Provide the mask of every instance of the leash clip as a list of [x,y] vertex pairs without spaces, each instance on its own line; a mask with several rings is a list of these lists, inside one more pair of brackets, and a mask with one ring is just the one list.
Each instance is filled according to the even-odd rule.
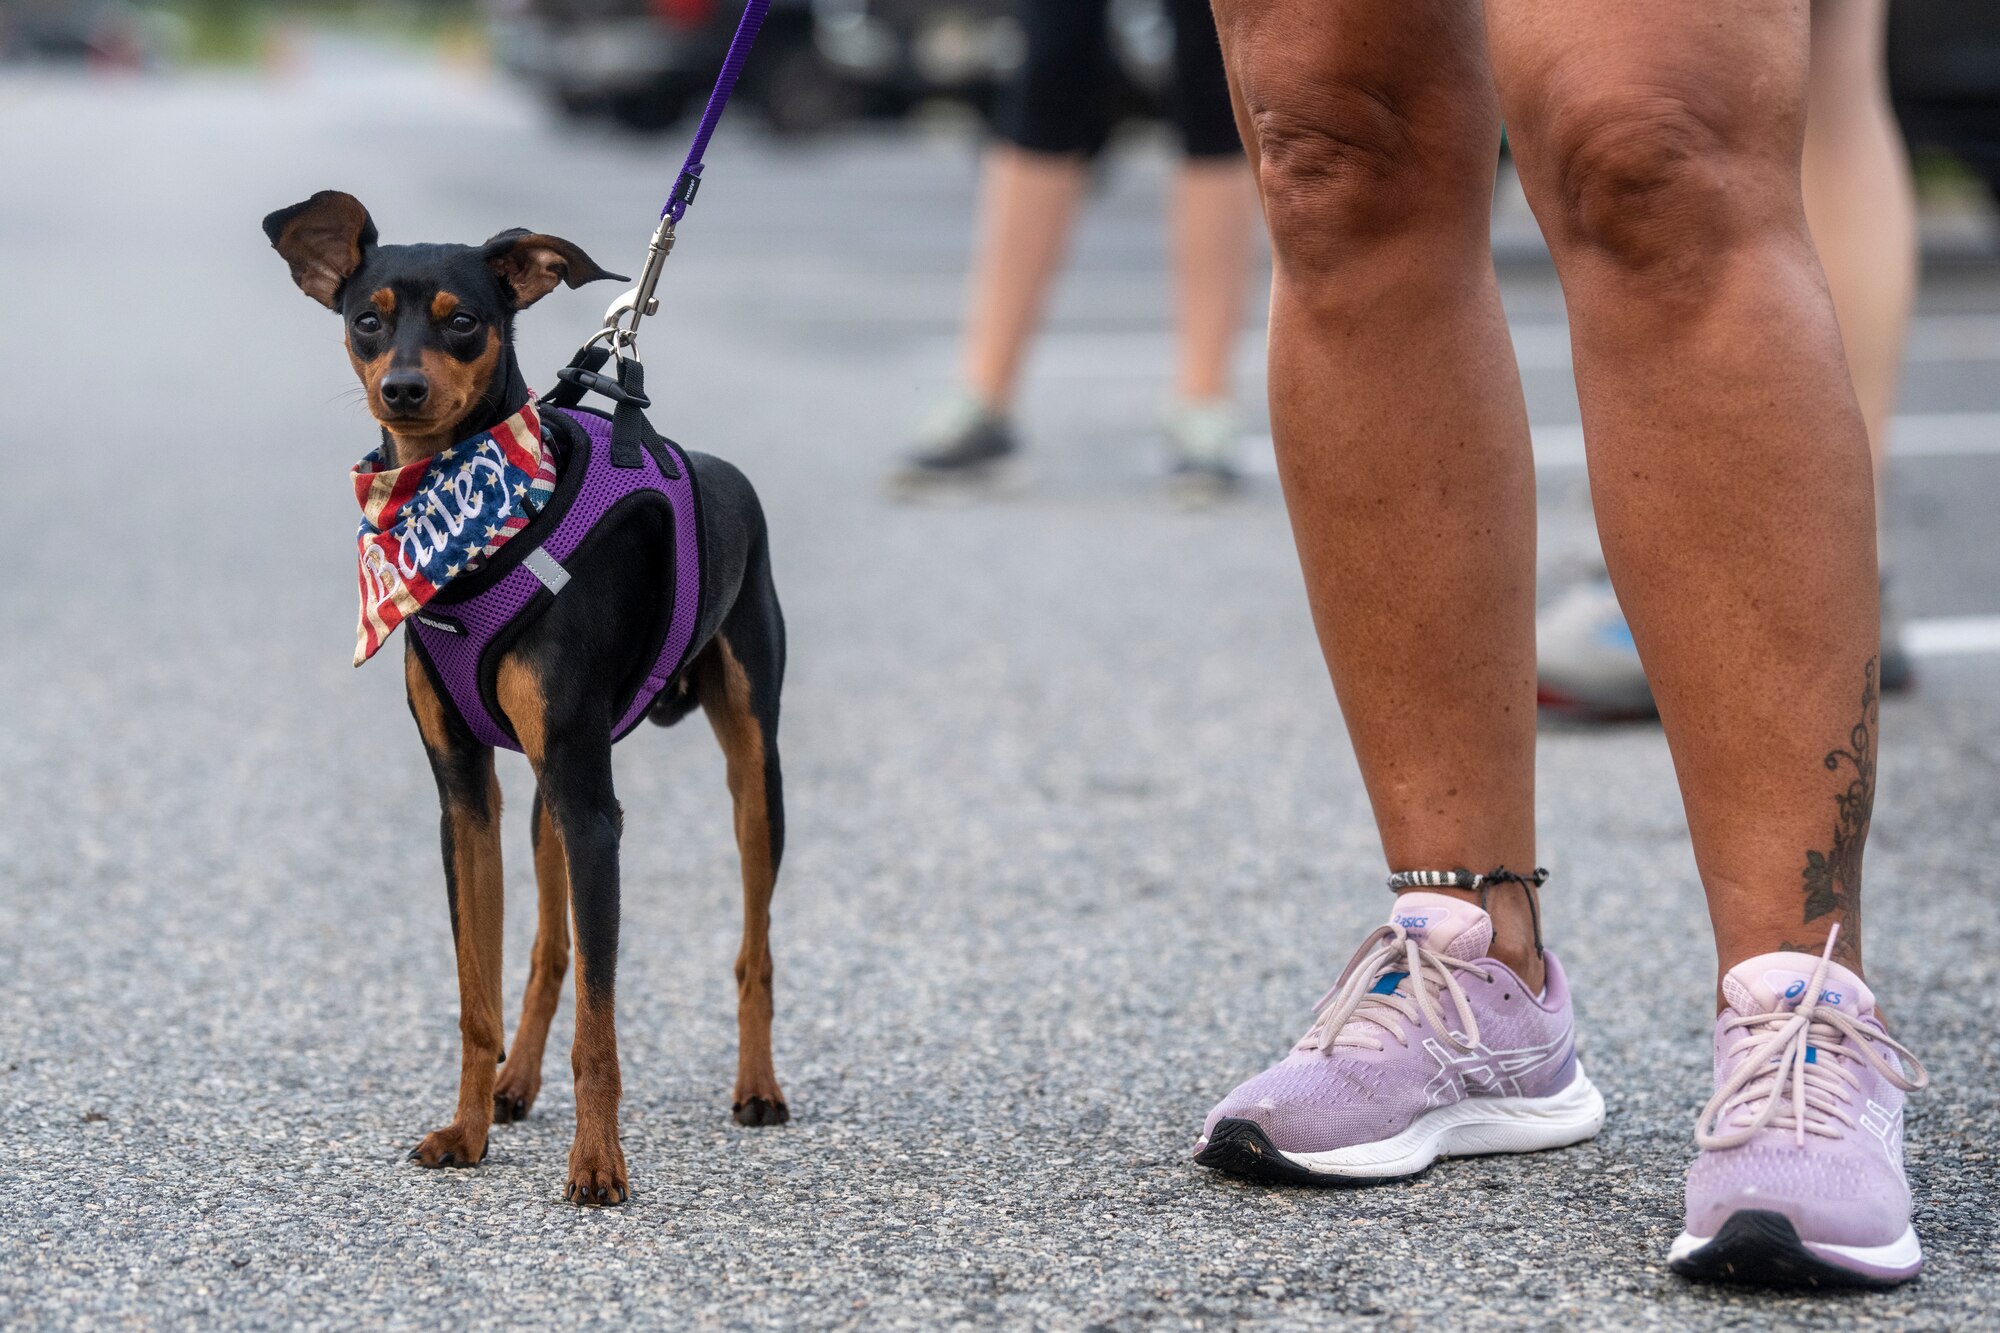
[[675,243],[675,222],[670,216],[663,216],[649,244],[645,263],[637,285],[614,300],[605,313],[602,329],[590,341],[604,340],[622,356],[629,351],[636,355],[636,342],[639,323],[646,317],[657,314],[659,306],[656,291],[666,258],[671,254]]

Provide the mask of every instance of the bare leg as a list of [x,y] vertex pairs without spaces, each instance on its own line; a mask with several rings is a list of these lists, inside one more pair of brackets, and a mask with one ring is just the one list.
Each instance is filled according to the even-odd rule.
[[1854,388],[1866,425],[1879,479],[1917,279],[1918,254],[1915,194],[1906,153],[1890,107],[1883,50],[1887,0],[1813,0],[1803,178],[1806,217],[1832,294]]
[[988,152],[983,173],[980,223],[970,287],[963,370],[967,385],[992,410],[1003,410],[1011,403],[1028,340],[1038,324],[1050,284],[1061,263],[1087,180],[1087,167],[1083,158],[1031,152],[1002,143]]
[[1603,0],[1487,0],[1495,68],[1529,199],[1551,243],[1569,307],[1593,494],[1608,567],[1635,634],[1674,757],[1723,967],[1790,944],[1815,946],[1835,920],[1843,923],[1841,959],[1859,966],[1859,865],[1872,802],[1877,613],[1873,498],[1865,431],[1849,384],[1833,309],[1805,224],[1798,177],[1806,99],[1806,11],[1788,0],[1745,0],[1724,10]]
[[[1317,628],[1392,869],[1534,866],[1534,493],[1526,414],[1490,258],[1488,214],[1500,123],[1477,5],[1458,0],[1215,0],[1241,131],[1252,156],[1275,248],[1270,354],[1271,404],[1280,468]],[[1497,956],[1540,985],[1526,895],[1508,888],[1492,896]]]
[[1181,338],[1177,391],[1183,400],[1201,401],[1225,398],[1231,394],[1231,360],[1235,340],[1241,325],[1256,222],[1256,204],[1251,175],[1241,159],[1189,159],[1176,175],[1172,207],[1174,276]]

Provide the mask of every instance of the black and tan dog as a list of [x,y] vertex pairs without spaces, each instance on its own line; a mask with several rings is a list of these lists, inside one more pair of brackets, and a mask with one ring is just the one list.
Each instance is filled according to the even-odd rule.
[[[619,692],[648,669],[646,632],[669,589],[657,553],[672,536],[654,510],[635,509],[597,537],[570,569],[570,584],[507,647],[494,692],[537,777],[532,830],[540,915],[521,1021],[503,1057],[500,800],[492,749],[479,743],[410,647],[406,647],[407,694],[441,795],[443,855],[461,998],[462,1069],[455,1119],[423,1138],[411,1156],[426,1166],[474,1166],[484,1158],[492,1122],[524,1119],[540,1088],[543,1051],[568,962],[572,913],[577,957],[573,1057],[578,1119],[564,1196],[579,1204],[620,1204],[630,1193],[616,1118],[622,1088],[613,1016],[619,925],[621,808],[613,793],[610,734]],[[515,315],[556,287],[612,277],[564,239],[515,230],[481,245],[380,245],[369,214],[351,195],[325,192],[267,217],[263,226],[302,290],[343,317],[349,355],[399,465],[416,461],[504,421],[529,399],[510,341]],[[765,523],[752,486],[731,464],[689,452],[701,499],[702,614],[685,668],[652,707],[651,719],[665,726],[701,704],[725,753],[744,883],[745,927],[737,968],[740,1049],[732,1112],[739,1124],[772,1125],[790,1118],[772,1067],[769,905],[784,843],[777,727],[786,640],[769,561]]]

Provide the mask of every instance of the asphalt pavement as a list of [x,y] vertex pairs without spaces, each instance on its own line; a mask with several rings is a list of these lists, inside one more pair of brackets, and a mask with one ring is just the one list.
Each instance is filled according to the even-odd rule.
[[[1933,266],[1917,327],[1889,528],[1899,596],[1926,636],[1919,691],[1886,703],[1869,891],[1870,977],[1937,1081],[1911,1108],[1908,1157],[1929,1270],[1897,1293],[1831,1298],[1693,1288],[1666,1272],[1695,1112],[1706,1097],[1712,960],[1669,758],[1656,727],[1546,728],[1539,772],[1549,931],[1575,982],[1586,1059],[1610,1106],[1601,1138],[1558,1155],[1445,1163],[1415,1183],[1332,1193],[1254,1187],[1194,1169],[1186,1154],[1210,1103],[1282,1050],[1387,899],[1366,804],[1315,645],[1275,481],[1214,512],[1178,513],[1161,494],[1156,417],[1167,388],[1158,144],[1133,144],[1103,182],[1021,405],[1037,468],[1021,495],[982,507],[904,509],[881,500],[880,473],[949,376],[974,177],[963,126],[862,131],[799,147],[726,126],[646,340],[659,425],[742,465],[764,494],[793,645],[783,736],[791,837],[777,902],[777,1066],[796,1118],[781,1130],[729,1124],[738,885],[720,755],[697,722],[620,747],[626,889],[619,994],[631,1204],[595,1213],[560,1200],[573,1114],[559,1015],[542,1101],[477,1171],[423,1172],[403,1154],[451,1111],[458,1059],[455,987],[430,781],[392,662],[351,670],[353,509],[344,471],[372,442],[332,317],[297,293],[257,228],[264,212],[330,186],[359,194],[390,240],[474,240],[518,224],[564,234],[614,269],[634,264],[682,144],[557,130],[519,90],[473,71],[331,50],[295,76],[106,81],[0,75],[0,355],[7,510],[0,644],[0,1327],[704,1326],[1235,1326],[1962,1329],[2000,1324],[1993,1146],[2000,1133],[2000,653],[1980,648],[2000,612],[2000,266],[1965,248]],[[1511,251],[1504,278],[1536,421],[1550,577],[1590,559],[1559,293],[1545,262]],[[530,940],[525,765],[507,756],[511,1014]],[[553,370],[612,293],[554,295],[523,319],[525,363]],[[1258,337],[1248,333],[1242,388],[1261,401]]]

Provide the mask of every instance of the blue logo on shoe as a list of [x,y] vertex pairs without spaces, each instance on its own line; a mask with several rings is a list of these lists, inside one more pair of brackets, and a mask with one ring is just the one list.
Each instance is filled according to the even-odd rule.
[[1408,929],[1422,929],[1428,926],[1430,920],[1429,916],[1404,915],[1400,914],[1394,918],[1395,924]]
[[[1797,1000],[1805,992],[1807,985],[1806,979],[1799,979],[1791,983],[1784,992],[1782,998],[1789,1000]],[[1817,1003],[1839,1006],[1844,998],[1844,993],[1830,990],[1821,990]]]

